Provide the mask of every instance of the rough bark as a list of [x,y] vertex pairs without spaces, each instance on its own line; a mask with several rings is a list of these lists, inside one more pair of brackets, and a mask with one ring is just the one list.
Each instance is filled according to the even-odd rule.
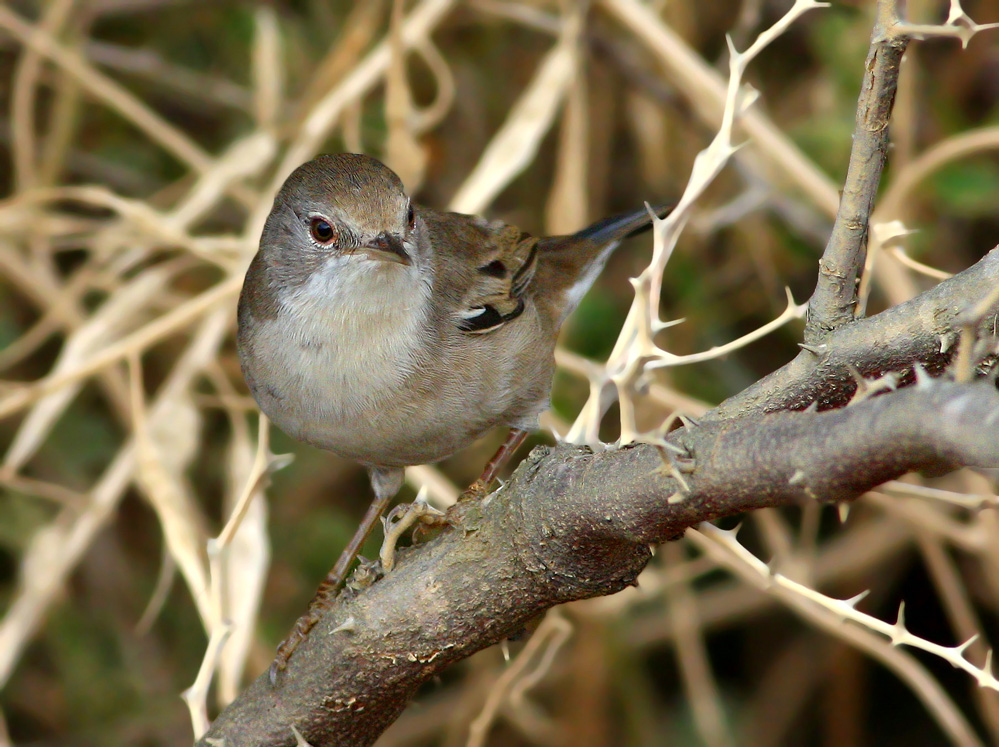
[[788,412],[711,422],[674,432],[669,440],[686,451],[686,490],[664,469],[658,450],[645,444],[601,452],[566,445],[536,449],[505,486],[482,501],[463,501],[451,512],[452,525],[436,538],[404,552],[396,569],[358,594],[343,596],[302,645],[273,687],[263,674],[217,718],[201,745],[296,745],[292,724],[312,745],[367,746],[396,718],[420,685],[452,663],[519,631],[529,620],[547,608],[573,600],[615,593],[633,582],[651,556],[650,545],[675,538],[699,522],[764,507],[851,500],[879,484],[913,470],[937,473],[965,465],[999,466],[999,394],[991,381],[969,384],[929,381],[830,412]]

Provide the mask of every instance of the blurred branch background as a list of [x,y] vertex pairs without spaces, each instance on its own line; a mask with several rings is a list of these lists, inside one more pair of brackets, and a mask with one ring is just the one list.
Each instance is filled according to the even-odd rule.
[[[208,708],[233,698],[245,676],[259,673],[347,539],[370,497],[363,471],[273,431],[269,450],[296,455],[293,465],[259,481],[256,409],[244,388],[233,346],[235,297],[275,189],[293,166],[319,152],[360,149],[389,161],[424,204],[488,213],[534,232],[565,232],[610,213],[677,197],[695,156],[717,130],[729,32],[740,49],[787,8],[778,3],[497,0],[194,2],[187,0],[14,0],[0,15],[0,263],[0,744],[188,744],[191,721],[178,696],[195,681],[211,632],[231,621]],[[429,688],[379,744],[605,745],[610,744],[870,744],[999,741],[999,701],[964,673],[933,657],[859,643],[857,628],[802,621],[781,597],[750,585],[692,542],[664,546],[635,591],[565,607],[531,638],[476,655]],[[846,165],[873,9],[857,2],[810,13],[797,22],[750,67],[749,80],[763,94],[742,132],[753,139],[709,190],[667,268],[660,317],[687,319],[662,335],[673,354],[700,352],[758,328],[784,310],[786,285],[799,301],[810,295]],[[857,502],[845,522],[815,506],[748,516],[741,542],[788,577],[839,597],[871,589],[863,610],[891,622],[904,599],[909,629],[944,645],[983,635],[966,653],[980,667],[999,627],[999,524],[995,477],[967,470],[936,480],[909,477]],[[899,302],[980,258],[999,236],[999,42],[985,33],[962,50],[957,40],[935,39],[909,46],[892,125],[893,147],[876,219],[917,231],[876,233],[865,283],[869,313]],[[619,250],[566,329],[548,426],[563,434],[587,398],[586,359],[606,359],[632,299],[631,279],[647,264],[652,240],[638,238]],[[721,360],[657,372],[637,419],[649,431],[676,412],[694,415],[783,364],[796,353],[802,325],[795,323]],[[412,469],[410,494],[423,483],[443,502],[476,477],[502,433],[433,469]],[[256,499],[212,572],[204,549],[249,483]],[[940,23],[948,8],[924,1],[908,4],[911,21]],[[964,8],[979,23],[999,21],[998,8],[982,0]],[[619,423],[613,408],[599,435],[613,442]]]

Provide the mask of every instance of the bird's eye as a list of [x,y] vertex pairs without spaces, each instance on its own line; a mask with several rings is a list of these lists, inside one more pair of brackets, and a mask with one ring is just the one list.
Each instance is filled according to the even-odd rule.
[[335,242],[338,237],[338,230],[328,221],[319,217],[315,217],[311,219],[310,227],[310,231],[313,238],[320,244],[329,244]]
[[415,212],[411,200],[407,204],[407,223],[409,228],[412,229],[415,227]]

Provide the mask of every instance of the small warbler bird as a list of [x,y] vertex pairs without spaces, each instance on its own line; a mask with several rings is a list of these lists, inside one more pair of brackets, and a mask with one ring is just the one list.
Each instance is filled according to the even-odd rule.
[[488,485],[502,461],[538,423],[538,416],[548,405],[557,335],[566,316],[575,308],[620,240],[651,225],[646,209],[597,223],[572,235],[538,238],[502,222],[414,205],[397,175],[378,160],[358,153],[320,156],[294,170],[278,193],[244,283],[238,306],[238,349],[242,370],[254,399],[271,421],[291,437],[367,466],[376,497],[360,527],[291,636],[279,647],[272,679],[336,594],[367,536],[402,485],[405,466],[444,460],[498,425],[512,428],[511,436],[477,484]]

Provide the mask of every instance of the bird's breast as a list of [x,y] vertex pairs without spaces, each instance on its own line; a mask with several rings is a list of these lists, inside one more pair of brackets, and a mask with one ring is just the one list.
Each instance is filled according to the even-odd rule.
[[370,465],[395,466],[436,462],[462,449],[493,426],[533,427],[546,402],[551,381],[553,340],[542,334],[533,304],[515,323],[488,335],[468,335],[448,326],[444,333],[427,334],[429,327],[440,323],[441,314],[431,308],[428,285],[410,282],[409,269],[394,264],[388,277],[360,279],[345,298],[336,282],[309,281],[312,287],[280,298],[279,312],[265,319],[255,319],[241,335],[240,354],[246,378],[262,411],[281,429],[296,439]]
[[428,289],[407,268],[367,262],[353,277],[331,277],[318,273],[299,288],[286,291],[279,298],[278,313],[269,318],[253,320],[253,327],[241,344],[241,360],[256,401],[272,421],[290,435],[317,446],[340,452],[339,444],[349,439],[349,434],[363,428],[363,417],[397,398],[419,361],[426,315]]

